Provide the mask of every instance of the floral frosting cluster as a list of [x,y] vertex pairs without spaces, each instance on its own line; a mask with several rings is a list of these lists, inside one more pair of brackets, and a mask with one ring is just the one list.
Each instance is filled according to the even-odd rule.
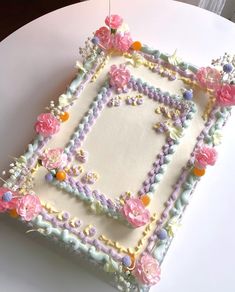
[[138,260],[136,264],[136,266],[134,272],[137,278],[140,282],[141,283],[150,286],[157,284],[159,282],[160,278],[161,271],[160,266],[157,260],[150,255],[148,254],[143,254]]
[[130,197],[130,198],[126,200],[121,210],[124,217],[132,226],[133,227],[135,228],[143,226],[148,223],[149,223],[150,219],[150,213],[148,209],[146,207],[141,199],[137,198]]
[[30,221],[34,219],[42,210],[42,206],[40,201],[38,197],[34,194],[29,194],[23,195],[1,186],[0,191],[0,213],[8,212],[16,217],[20,216],[23,220],[28,221]]
[[[202,88],[211,90],[214,92],[216,100],[217,105],[224,107],[227,106],[234,106],[235,104],[235,85],[231,82],[226,82],[226,80],[223,80],[223,76],[221,72],[214,68],[208,67],[204,68],[204,67],[199,69],[196,75],[197,80],[199,84]],[[224,66],[222,70],[228,74],[229,74],[227,67],[231,68],[233,66],[230,64],[225,64],[231,66]]]
[[44,137],[49,137],[55,134],[59,131],[60,127],[60,123],[58,119],[51,113],[42,113],[37,117],[37,121],[35,125],[35,131],[39,134],[40,134]]
[[45,177],[46,181],[49,182],[53,180],[55,176],[55,178],[60,181],[64,181],[66,178],[66,173],[64,169],[66,167],[68,160],[67,154],[65,154],[62,148],[55,148],[53,149],[46,149],[39,158],[39,163],[49,171],[47,175]]
[[213,147],[203,146],[199,148],[198,148],[195,153],[195,160],[194,167],[193,171],[196,176],[201,176],[205,174],[205,170],[208,165],[213,166],[215,163],[217,159],[217,152]]
[[102,49],[107,50],[114,50],[124,53],[122,52],[127,52],[131,46],[133,42],[130,33],[127,28],[125,24],[123,23],[123,19],[118,15],[111,15],[105,18],[105,24],[108,26],[104,26],[98,29],[95,33],[95,35],[92,41],[94,44],[99,45]]
[[41,162],[42,166],[43,166],[49,170],[51,170],[59,168],[63,168],[67,163],[67,156],[64,152],[63,154],[63,149],[59,148],[54,148],[56,149],[46,149],[42,155],[40,157]]
[[207,147],[206,146],[199,148],[196,152],[195,156],[195,160],[197,165],[197,167],[201,168],[205,168],[209,165],[211,165],[211,166],[215,164],[217,157],[217,153],[215,149],[213,148]]
[[112,65],[109,72],[110,85],[117,91],[122,91],[126,88],[129,81],[130,81],[131,77],[130,71],[126,68],[125,64],[120,64],[119,66],[115,65]]
[[133,274],[141,285],[150,286],[157,284],[160,280],[161,270],[159,262],[153,256],[148,253],[144,253],[140,255],[140,256],[136,261],[133,255],[125,255],[122,259],[122,263],[125,268],[126,269],[132,271]]

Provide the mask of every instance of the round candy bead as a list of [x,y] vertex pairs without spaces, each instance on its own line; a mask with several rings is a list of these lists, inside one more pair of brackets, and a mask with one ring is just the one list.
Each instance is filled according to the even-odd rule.
[[151,200],[149,196],[146,194],[147,195],[142,195],[141,198],[140,198],[144,206],[148,206]]
[[130,257],[130,256],[127,255],[123,257],[122,260],[122,264],[126,267],[130,267],[132,265],[132,261]]
[[191,100],[193,97],[193,92],[189,90],[186,90],[183,94],[184,99],[189,100]]
[[176,76],[172,74],[173,75],[169,75],[168,78],[171,82],[172,81],[176,80]]
[[69,113],[68,112],[64,112],[64,113],[60,115],[60,120],[63,122],[67,121],[69,118]]
[[54,177],[51,173],[47,173],[45,176],[45,180],[48,182],[52,182],[54,178]]
[[133,50],[139,51],[140,49],[141,51],[142,46],[141,42],[137,41],[133,42],[131,46]]
[[193,172],[194,175],[200,177],[204,175],[205,173],[205,169],[201,169],[194,167]]
[[95,38],[94,36],[91,40],[94,45],[100,44],[99,43],[99,38],[95,36]]
[[228,73],[232,72],[233,68],[232,64],[228,63],[223,66],[223,71],[227,73]]
[[12,200],[13,196],[12,192],[10,191],[8,191],[4,193],[2,197],[2,200],[5,202],[10,202]]
[[60,181],[64,181],[66,179],[66,175],[65,171],[61,170],[57,172],[56,175],[56,179]]
[[161,229],[157,231],[157,235],[160,240],[163,240],[167,238],[168,236],[168,235],[166,230],[162,228],[163,229]]
[[133,254],[129,254],[129,257],[131,261],[131,263],[129,267],[125,267],[130,271],[131,271],[135,269],[135,256]]

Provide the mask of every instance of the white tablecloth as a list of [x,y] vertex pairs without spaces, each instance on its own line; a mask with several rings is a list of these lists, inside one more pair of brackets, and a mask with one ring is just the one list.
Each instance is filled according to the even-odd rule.
[[[8,155],[17,156],[24,152],[25,146],[33,137],[33,126],[36,116],[43,111],[49,100],[57,97],[63,91],[75,72],[73,67],[78,56],[78,49],[89,35],[101,25],[108,12],[108,0],[94,0],[66,7],[44,16],[26,25],[1,42],[0,49],[0,170],[6,169],[11,159]],[[151,291],[164,292],[180,291],[185,292],[208,292],[235,291],[234,272],[235,264],[235,239],[233,214],[235,207],[235,175],[235,139],[234,134],[235,114],[229,121],[224,134],[223,150],[220,154],[218,162],[200,183],[183,220],[183,225],[178,232],[162,267],[162,281]],[[134,38],[170,54],[177,48],[179,53],[185,60],[200,65],[210,64],[211,59],[221,55],[226,51],[235,53],[235,25],[227,20],[199,8],[174,1],[146,0],[112,0],[112,12],[121,14],[130,27]],[[0,278],[1,292],[12,291],[36,292],[111,291],[111,288],[65,256],[42,244],[29,238],[6,220],[0,217]]]

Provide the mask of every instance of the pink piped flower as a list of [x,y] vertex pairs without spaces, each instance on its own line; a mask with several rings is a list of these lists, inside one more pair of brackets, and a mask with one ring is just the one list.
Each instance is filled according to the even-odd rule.
[[123,63],[119,67],[115,65],[112,65],[109,72],[110,81],[110,85],[116,88],[117,89],[121,89],[125,88],[125,87],[130,80],[131,76],[130,72]]
[[217,157],[217,151],[213,148],[204,146],[200,148],[196,151],[195,158],[195,162],[197,166],[198,167],[204,169],[208,166],[206,165],[214,165],[216,161]]
[[30,221],[32,220],[41,212],[42,208],[39,198],[36,195],[28,194],[24,196],[18,201],[16,208],[16,211],[20,217],[26,221]]
[[60,123],[56,117],[53,114],[49,113],[42,113],[37,117],[37,121],[35,125],[35,129],[38,134],[40,134],[45,137],[48,137],[58,132],[60,127]]
[[122,209],[122,212],[127,221],[134,227],[139,227],[144,225],[149,222],[150,218],[150,213],[148,209],[146,209],[141,200],[137,198],[128,198],[130,199],[126,200],[124,205]]
[[[15,209],[18,201],[20,199],[15,197],[18,196],[17,193],[9,189],[4,187],[0,187],[0,213],[3,213],[7,211]],[[9,200],[4,200],[4,194],[8,192],[11,193],[11,197],[13,197]]]
[[136,276],[140,283],[147,285],[154,285],[159,282],[160,278],[161,272],[160,266],[157,260],[150,255],[149,254],[145,254],[140,257],[137,262],[136,265],[134,272]]
[[112,29],[117,29],[122,25],[123,21],[123,19],[118,15],[110,15],[110,18],[108,15],[105,20],[105,24]]
[[205,68],[203,67],[199,69],[196,74],[196,77],[201,87],[211,89],[216,89],[219,85],[221,81],[221,75],[219,71],[214,68],[208,67]]
[[63,154],[63,149],[59,148],[54,148],[56,149],[47,149],[40,157],[41,162],[43,166],[49,170],[55,169],[57,168],[61,168],[65,166],[67,162],[67,156],[64,152]]
[[112,46],[112,42],[113,36],[112,38],[110,30],[106,27],[102,27],[98,29],[95,33],[95,38],[96,36],[99,40],[99,44],[105,49],[110,49]]
[[123,33],[116,33],[113,40],[113,46],[117,51],[126,52],[128,51],[131,46],[133,42],[133,41],[129,32],[125,32]]
[[223,84],[217,89],[216,94],[216,101],[218,105],[223,106],[234,106],[235,104],[235,85],[225,84]]

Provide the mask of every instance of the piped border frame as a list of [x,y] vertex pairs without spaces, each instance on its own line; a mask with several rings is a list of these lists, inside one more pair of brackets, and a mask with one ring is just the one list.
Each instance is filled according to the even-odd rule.
[[[99,191],[97,190],[91,190],[88,185],[83,185],[80,180],[68,175],[65,181],[61,182],[54,178],[50,183],[78,198],[88,203],[88,205],[95,204],[99,204],[99,210],[111,217],[117,219],[125,220],[122,215],[120,201],[113,201]],[[108,86],[106,81],[105,83],[101,88],[99,93],[91,104],[90,104],[88,112],[84,115],[64,150],[67,155],[70,163],[74,157],[76,149],[82,146],[82,143],[110,99],[115,93],[113,89]],[[152,168],[149,172],[148,176],[143,183],[141,188],[138,193],[141,195],[145,193],[153,195],[157,186],[166,170],[166,166],[170,161],[171,157],[174,153],[177,146],[180,142],[180,139],[174,140],[169,137],[166,137],[166,142],[162,147],[161,152],[157,155]],[[159,104],[163,104],[169,106],[174,109],[178,109],[182,113],[181,120],[182,129],[187,128],[194,112],[196,111],[194,103],[190,101],[178,100],[172,95],[163,92],[158,88],[151,86],[145,82],[141,82],[145,85],[143,95],[151,99]],[[128,85],[129,90],[138,91],[138,86],[136,86],[136,79],[133,75]]]

